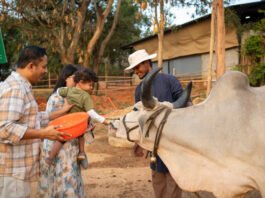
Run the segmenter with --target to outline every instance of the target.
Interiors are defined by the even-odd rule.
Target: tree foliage
[[[255,34],[246,39],[245,43],[243,47],[243,52],[244,52],[246,56],[250,58],[252,64],[252,68],[251,72],[249,76],[250,82],[253,86],[257,86],[264,85],[265,83],[265,14],[264,18],[259,21],[253,25],[255,32]]]
[[[264,39],[262,35],[253,35],[246,39],[244,46],[244,50],[246,55],[252,58],[254,58],[254,61],[257,62],[258,60],[259,59],[263,57],[265,52],[265,46]]]
[[[14,60],[13,55],[15,56],[24,45],[31,44],[40,45],[44,47],[48,50],[49,58],[49,71],[53,72],[58,72],[63,64],[70,63],[83,64],[92,68],[95,65],[98,58],[102,43],[108,35],[113,23],[117,9],[117,0],[38,0],[0,0],[0,10],[3,14],[0,16],[1,26],[4,32],[11,31],[13,26],[17,28],[19,38],[16,38],[16,44],[9,41],[13,34],[6,34],[5,41],[6,46],[13,45],[7,48],[9,60]],[[118,22],[111,38],[103,51],[102,59],[108,58],[112,65],[116,65],[117,69],[109,71],[117,71],[127,60],[127,53],[120,49],[120,47],[138,39],[145,34],[142,32],[153,32],[151,27],[155,27],[155,20],[149,16],[153,11],[156,1],[146,0],[134,0],[133,4],[131,0],[122,0]],[[170,0],[165,2],[165,13],[166,19],[164,22],[166,27],[171,26],[172,18],[175,15],[169,11],[171,6],[176,6],[180,7],[187,6],[195,6],[196,12],[202,14],[206,13],[210,5],[210,0]],[[104,72],[104,64],[99,59],[99,72]],[[12,18],[12,22],[7,23],[7,18]],[[151,7],[151,11],[144,12]]]
[[[158,58],[157,56],[158,63],[158,67],[162,67],[163,63],[163,49],[164,31],[169,18],[171,18],[167,16],[173,16],[167,13],[167,7],[188,7],[192,6],[195,10],[194,16],[199,16],[208,13],[213,2],[217,7],[220,14],[216,16],[221,16],[220,12],[223,13],[223,0],[218,1],[206,0],[152,0],[154,1],[148,0],[134,0],[135,4],[138,4],[140,8],[140,14],[148,7],[147,5],[148,3],[153,11],[152,19],[153,33],[158,35]],[[224,33],[224,28],[223,31],[218,30],[215,34],[220,35],[216,37],[221,39],[217,39],[216,44],[216,50],[222,49],[221,44],[222,38],[221,37]],[[217,63],[219,59],[219,65],[223,65],[220,60],[224,59],[223,53],[220,53],[224,50],[222,50],[218,53],[217,51]],[[221,22],[222,23],[223,17],[216,17],[218,18],[217,23]],[[224,3],[230,2],[229,0],[225,0]],[[217,74],[220,73],[218,67],[217,69]]]
[[[104,57],[108,57],[110,62],[113,67],[109,72],[109,74],[117,74],[121,75],[123,73],[124,63],[127,63],[128,52],[123,50],[121,47],[133,41],[140,39],[141,33],[148,22],[147,16],[143,16],[140,18],[137,17],[138,10],[137,6],[133,5],[130,1],[125,1],[121,4],[120,15],[119,13],[120,18],[115,31],[109,43],[104,52]],[[96,46],[95,56],[101,45],[103,38],[107,35],[110,28],[111,23],[107,23],[105,29],[104,29],[102,38]],[[99,74],[104,74],[104,65],[101,61],[101,68],[99,68]],[[109,20],[113,20],[113,13],[112,15]]]
[[[4,80],[10,73],[17,59],[17,53],[23,43],[25,44],[24,36],[20,30],[19,27],[20,23],[21,24],[19,20],[13,18],[8,16],[3,17],[5,18],[1,18],[0,24],[6,53],[8,63],[4,64],[0,64],[0,80]]]
[[[46,48],[49,54],[49,63],[54,63],[48,70],[56,73],[64,64],[70,63],[83,64],[92,68],[98,55],[101,43],[108,34],[113,22],[117,6],[117,1],[93,0],[42,0],[38,1],[32,0],[14,0],[10,1],[0,0],[0,11],[5,14],[0,16],[2,31],[13,31],[11,26],[16,24],[17,30],[20,34],[22,38],[16,39],[16,50],[10,47],[8,51],[15,55],[24,45],[31,44],[40,45]],[[108,44],[103,56],[111,57],[112,60],[119,56],[121,46],[139,38],[141,25],[144,20],[141,19],[137,21],[135,15],[138,9],[130,3],[130,0],[122,0],[122,8],[118,22],[112,38]],[[10,43],[11,34],[7,34],[7,38],[3,38],[6,45],[15,45],[14,43]],[[7,23],[7,17],[11,18],[14,20]]]
[[[260,62],[262,63],[257,63],[252,70],[249,76],[249,78],[251,85],[256,86],[260,86],[265,84],[265,62]]]

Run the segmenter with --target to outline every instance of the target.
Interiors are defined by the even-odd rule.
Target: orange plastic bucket
[[[84,134],[88,126],[88,114],[84,112],[76,112],[78,113],[73,113],[65,115],[51,121],[48,125],[51,126],[51,125],[56,126],[60,125],[63,126],[59,128],[56,130],[61,131],[67,133],[71,135],[71,137],[65,136],[63,137],[67,140],[72,139],[78,137],[83,134]]]

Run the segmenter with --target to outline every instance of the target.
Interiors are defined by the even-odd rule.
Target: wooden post
[[[108,80],[108,70],[110,62],[109,64],[109,58],[107,57],[105,58],[104,58],[105,72],[105,83],[106,81],[105,95],[107,95]]]
[[[49,71],[48,74],[48,88],[51,88],[51,76]]]
[[[160,20],[158,26],[158,67],[163,67],[163,50],[164,34],[164,26],[165,22],[164,9],[164,0],[160,0]]]
[[[211,21],[211,27],[210,25],[211,31],[210,41],[209,58],[208,68],[207,81],[207,96],[209,95],[212,85],[212,68],[213,56],[213,52],[215,33],[216,17],[216,4],[215,0],[212,4],[212,8]]]
[[[155,4],[154,8],[155,13],[154,22],[155,20],[154,26],[157,26],[158,30],[157,29],[158,43],[158,55],[157,59],[158,63],[158,67],[163,67],[163,49],[164,31],[164,25],[165,21],[164,10],[164,0],[159,0],[154,0],[154,4]],[[159,1],[159,17],[159,21],[158,18],[158,1]]]
[[[216,2],[217,21],[216,41],[216,59],[217,79],[224,74],[225,70],[225,32],[224,15],[224,11],[223,0],[215,0]]]

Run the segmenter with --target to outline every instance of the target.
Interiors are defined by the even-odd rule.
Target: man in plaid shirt
[[[31,86],[32,83],[36,83],[47,71],[47,57],[45,49],[35,46],[27,46],[21,52],[17,64],[16,71],[11,73],[11,74],[4,82],[0,83],[0,197],[30,197],[30,182],[37,180],[39,173],[39,167],[40,147],[41,139],[48,138],[46,139],[64,141],[63,136],[68,134],[57,131],[56,127],[52,126],[44,128],[40,127],[47,125],[49,119],[53,119],[62,115],[68,111],[71,107],[71,105],[67,104],[60,110],[51,114],[44,112],[38,112],[38,107],[32,93]]]

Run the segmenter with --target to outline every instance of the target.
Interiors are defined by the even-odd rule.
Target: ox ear
[[[162,68],[155,68],[155,69],[148,73],[146,77],[144,79],[142,83],[141,90],[141,100],[144,107],[149,109],[153,109],[155,107],[156,103],[156,102],[151,93],[151,87],[152,81],[157,74]]]
[[[190,81],[183,92],[181,96],[173,103],[173,107],[174,109],[178,108],[182,108],[186,106],[187,102],[189,101],[192,88],[192,82]]]

